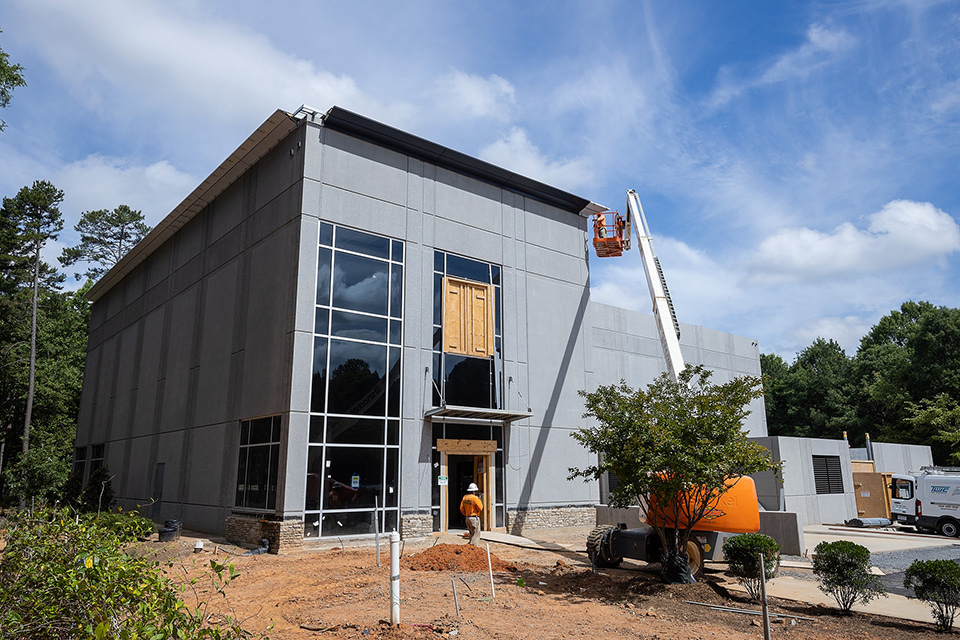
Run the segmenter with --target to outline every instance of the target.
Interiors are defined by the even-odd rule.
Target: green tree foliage
[[[913,588],[917,598],[928,603],[931,607],[937,630],[950,633],[960,605],[960,565],[951,560],[934,560],[926,561],[914,560],[905,573],[904,584],[905,588]]]
[[[150,227],[143,222],[144,218],[141,212],[123,204],[111,211],[106,209],[84,212],[74,229],[80,234],[81,240],[78,245],[64,249],[60,261],[65,267],[83,261],[89,265],[84,275],[91,280],[96,280],[120,260],[150,231]],[[81,274],[75,274],[79,280]]]
[[[23,67],[18,64],[13,64],[10,62],[9,55],[0,48],[0,108],[6,108],[11,101],[13,92],[16,88],[26,86],[26,84],[23,74]],[[5,120],[0,119],[0,131],[4,130],[6,126]]]
[[[19,246],[14,246],[14,256],[27,265],[32,273],[32,304],[28,384],[22,443],[23,453],[28,452],[35,387],[38,310],[43,262],[41,258],[41,250],[48,240],[55,240],[62,229],[61,215],[58,206],[63,201],[64,193],[47,181],[35,181],[31,187],[23,187],[14,198],[3,198],[2,216],[15,226]]]
[[[863,433],[870,433],[875,441],[931,445],[935,463],[946,463],[952,452],[957,456],[960,438],[952,410],[960,396],[960,309],[935,306],[927,302],[908,301],[882,318],[862,339],[856,355],[849,359],[836,342],[819,339],[798,354],[796,361],[789,367],[778,355],[761,355],[761,364],[765,379],[765,399],[769,433],[775,435],[839,438],[846,430],[855,444],[863,443]]]
[[[89,306],[83,295],[84,291],[66,293],[59,290],[63,276],[42,260],[37,261],[37,247],[59,229],[59,214],[56,209],[63,194],[48,183],[38,182],[20,191],[15,198],[3,198],[3,213],[0,217],[0,467],[4,481],[1,496],[53,498],[68,473],[74,438],[85,356]]]
[[[843,613],[848,614],[853,606],[858,603],[866,604],[880,596],[886,596],[886,591],[879,577],[870,573],[870,551],[865,547],[846,540],[832,542],[820,542],[814,550],[813,574],[818,578],[820,590],[834,597]]]
[[[81,493],[78,509],[81,511],[99,514],[103,511],[108,511],[115,503],[112,477],[106,464],[101,466],[91,472],[86,486]]]
[[[724,543],[722,549],[724,557],[728,564],[728,570],[747,591],[748,595],[752,600],[761,601],[761,573],[759,557],[763,556],[764,568],[763,575],[767,581],[776,577],[780,564],[780,554],[781,546],[772,538],[763,534],[755,533],[746,533],[729,538]]]
[[[771,404],[773,412],[768,411],[768,430],[771,435],[782,435],[821,438],[839,438],[856,424],[855,404],[851,401],[854,391],[853,364],[836,341],[819,339],[799,353],[794,363],[787,368],[780,356],[762,356],[761,367],[766,379],[766,401]]]
[[[760,380],[742,376],[719,386],[709,381],[711,373],[702,366],[687,366],[676,383],[664,373],[645,389],[634,390],[624,383],[601,387],[590,393],[582,392],[587,410],[584,415],[595,420],[597,425],[579,430],[572,436],[591,452],[598,455],[598,463],[582,469],[572,468],[569,476],[596,480],[608,471],[616,474],[619,483],[609,498],[612,506],[639,505],[646,516],[655,508],[662,519],[655,527],[666,554],[664,567],[686,564],[686,550],[693,526],[716,508],[729,487],[727,480],[767,470],[779,470],[766,449],[748,439],[742,425],[749,412],[747,405],[760,395]]]
[[[115,532],[115,523],[94,518],[77,518],[67,510],[43,511],[24,511],[10,522],[4,553],[0,559],[0,638],[246,638],[252,635],[230,618],[220,625],[210,625],[204,601],[192,607],[185,603],[185,594],[196,581],[183,585],[174,584],[165,574],[161,565],[145,556],[126,553],[122,539]],[[217,592],[221,594],[235,573],[232,566],[211,561],[210,574]]]

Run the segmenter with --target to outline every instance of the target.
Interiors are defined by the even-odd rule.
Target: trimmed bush
[[[10,519],[6,546],[0,559],[0,638],[43,638],[48,639],[89,638],[163,639],[168,638],[248,638],[250,634],[229,618],[221,627],[207,624],[204,603],[191,607],[184,604],[183,593],[189,585],[176,585],[167,578],[157,562],[125,553],[124,546],[115,534],[95,519],[79,518],[66,509],[21,512]],[[235,574],[232,565],[224,565],[211,561],[211,572],[219,594]]]
[[[842,540],[833,542],[821,542],[814,550],[813,572],[818,578],[820,591],[834,597],[843,613],[848,614],[853,605],[859,603],[865,604],[881,596],[886,596],[886,591],[879,577],[870,573],[870,553],[867,548],[849,541]]]
[[[725,559],[729,566],[729,572],[736,577],[739,583],[746,588],[748,595],[752,600],[759,601],[761,596],[761,574],[759,556],[763,555],[765,579],[769,580],[775,577],[779,568],[781,546],[772,538],[763,534],[755,533],[746,533],[729,538],[724,543],[722,549]]]
[[[960,565],[951,560],[938,560],[922,561],[916,560],[906,570],[904,584],[905,588],[913,588],[917,598],[928,603],[931,607],[937,630],[947,632],[951,631],[960,605]]]

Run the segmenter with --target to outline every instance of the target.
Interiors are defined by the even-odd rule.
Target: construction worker
[[[480,520],[479,515],[483,509],[483,504],[478,495],[479,489],[475,483],[470,483],[467,490],[468,492],[463,498],[461,502],[460,509],[461,513],[466,517],[466,523],[470,535],[469,544],[478,545],[480,540]]]

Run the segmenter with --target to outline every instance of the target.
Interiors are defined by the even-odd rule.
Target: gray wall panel
[[[325,147],[323,153],[323,180],[325,184],[360,194],[365,194],[376,199],[402,206],[406,204],[407,184],[407,157],[398,153],[332,130],[325,130],[324,135]]]
[[[302,179],[303,165],[304,160],[302,146],[297,143],[303,141],[303,130],[294,130],[288,137],[258,161],[251,171],[251,175],[256,181],[254,209],[258,210],[270,203],[281,194],[285,192]],[[291,213],[300,213],[298,207]]]
[[[235,458],[236,452],[225,449],[225,430],[233,425],[216,424],[211,426],[192,429],[190,445],[189,495],[184,497],[189,503],[214,506],[219,504],[222,483],[231,483],[232,479],[225,476],[226,457]]]
[[[165,308],[160,308],[144,318],[142,322],[143,328],[143,337],[141,349],[139,356],[139,372],[137,382],[137,399],[135,411],[136,418],[133,425],[133,436],[143,436],[153,433],[155,428],[154,416],[157,405],[158,382],[161,377],[161,352],[163,348],[163,339]]]
[[[406,210],[401,206],[334,187],[325,185],[322,192],[321,210],[325,220],[355,228],[368,230],[374,233],[403,239],[406,225]]]
[[[443,169],[437,169],[437,177],[435,182],[436,196],[436,217],[468,227],[487,230],[499,236],[502,232],[501,203],[501,188]]]
[[[164,378],[163,396],[161,402],[161,421],[158,430],[162,432],[179,430],[187,427],[186,421],[187,415],[186,411],[189,398],[190,371],[193,365],[193,355],[192,351],[199,285],[171,300],[166,347],[166,367],[162,374]]]
[[[202,425],[220,422],[228,415],[229,380],[236,299],[236,285],[240,269],[240,261],[234,261],[208,277],[205,282],[205,293],[201,328],[199,362],[200,366],[197,375],[197,400],[194,424]]]

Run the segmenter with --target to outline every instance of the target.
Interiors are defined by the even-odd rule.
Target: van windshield
[[[909,499],[913,498],[913,484],[911,481],[904,479],[895,479],[894,484],[894,497],[897,499]]]

